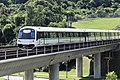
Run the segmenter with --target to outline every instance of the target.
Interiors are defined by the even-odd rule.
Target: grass
[[[73,22],[72,26],[78,28],[91,29],[103,29],[108,30],[106,29],[110,30],[116,28],[118,26],[120,26],[120,18],[93,18],[95,19],[91,18],[93,19],[89,18],[91,19],[87,19],[76,22]]]
[[[5,80],[7,79],[1,78],[0,79],[1,80]]]
[[[61,71],[59,72],[60,76],[59,74],[60,79],[67,80],[75,80],[73,79],[77,80],[80,79],[76,77],[76,70],[74,69],[70,70],[72,71],[68,71],[68,78],[66,78],[66,71]],[[89,64],[90,60],[86,57],[83,57],[83,73],[84,77],[88,76],[89,74]],[[35,72],[34,75],[36,77],[45,78],[49,78],[49,73],[47,72]],[[25,74],[23,72],[14,74],[12,75],[18,76],[22,76]]]
[[[89,75],[89,74],[90,62],[89,64],[90,60],[86,57],[83,57],[83,76],[85,77]],[[73,69],[72,70],[68,72],[68,78],[67,79],[70,80],[74,80],[75,79],[76,80],[80,78],[76,77],[76,71],[77,70]],[[66,72],[64,71],[60,71],[59,75],[60,73],[60,79],[66,79],[66,74]]]

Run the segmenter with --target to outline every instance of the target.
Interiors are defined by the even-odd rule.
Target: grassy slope
[[[88,29],[86,28],[93,29],[112,29],[116,27],[116,26],[120,26],[120,18],[96,18],[94,19],[88,19],[76,22],[73,22],[72,26],[78,28],[83,28]]]

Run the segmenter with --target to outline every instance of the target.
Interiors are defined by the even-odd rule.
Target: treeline
[[[71,25],[73,23],[70,22],[88,18],[106,17],[120,17],[120,0],[0,0],[0,44],[1,42],[6,43],[8,43],[15,38],[16,38],[19,28],[20,28],[26,25],[31,26],[44,26],[63,27],[69,27],[70,25],[68,25],[67,21],[69,21]]]

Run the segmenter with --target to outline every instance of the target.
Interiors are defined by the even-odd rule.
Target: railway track
[[[18,47],[16,46],[0,46],[0,52],[10,51],[17,50]]]
[[[102,45],[111,44],[119,42],[120,41],[115,40],[115,41],[110,40],[108,41],[96,41],[90,42],[78,43],[64,44],[54,45],[50,45],[42,46],[35,48],[34,49],[29,51],[30,50],[24,50],[24,51],[20,49],[16,46],[5,46],[7,47],[3,46],[5,47],[0,47],[0,60],[4,60],[8,59],[21,57],[35,55],[40,54],[44,54],[56,52],[68,50],[75,49],[83,48],[87,47],[98,46]]]
[[[35,53],[35,50],[31,50],[30,52],[26,51],[24,51],[20,50],[17,46],[8,46],[6,47],[0,47],[0,60],[8,59],[13,58],[21,57],[26,56],[35,55],[32,53]]]

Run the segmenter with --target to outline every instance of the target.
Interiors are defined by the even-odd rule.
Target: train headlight
[[[18,42],[21,42],[19,39]]]
[[[34,40],[33,40],[29,42],[34,42]]]

